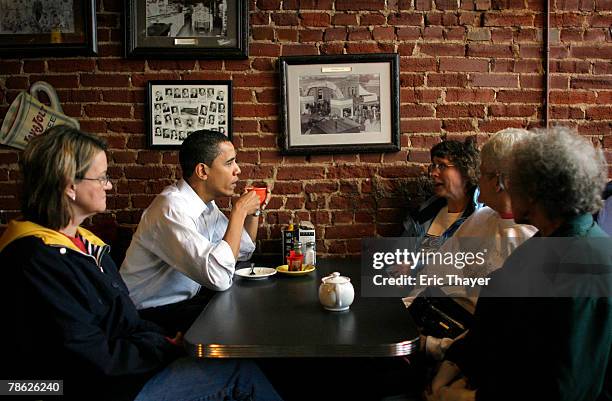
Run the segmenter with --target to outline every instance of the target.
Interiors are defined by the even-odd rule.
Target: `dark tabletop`
[[[232,288],[215,296],[185,335],[185,343],[189,354],[198,357],[222,358],[249,357],[382,357],[410,355],[418,345],[418,332],[413,321],[399,298],[360,298],[359,261],[347,259],[328,259],[319,261],[316,271],[304,276],[290,277],[277,274],[265,280],[253,281],[236,277]],[[323,309],[318,299],[318,290],[321,278],[336,270],[345,276],[350,277],[355,289],[355,300],[347,312],[331,312]]]

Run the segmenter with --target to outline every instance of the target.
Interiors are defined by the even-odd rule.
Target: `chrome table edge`
[[[317,346],[313,345],[304,346],[300,345],[289,346],[285,345],[241,345],[207,344],[185,344],[189,354],[198,358],[254,358],[319,357],[395,357],[411,355],[419,347],[419,337],[415,339],[403,341],[398,343],[379,345],[340,345],[334,344]]]

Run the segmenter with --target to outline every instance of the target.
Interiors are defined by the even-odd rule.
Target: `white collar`
[[[179,191],[187,200],[190,207],[184,212],[192,217],[196,218],[204,213],[208,214],[214,210],[215,206],[214,199],[207,203],[204,202],[193,189],[184,179],[180,179],[176,184]]]

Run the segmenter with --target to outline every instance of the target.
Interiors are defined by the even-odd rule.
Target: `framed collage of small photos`
[[[187,136],[197,130],[206,129],[220,132],[226,135],[231,141],[232,125],[232,80],[167,81],[149,81],[147,89],[148,108],[147,117],[147,140],[149,147],[170,149],[178,148]]]

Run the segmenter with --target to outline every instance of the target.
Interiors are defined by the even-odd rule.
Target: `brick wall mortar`
[[[267,253],[278,252],[280,228],[292,220],[309,219],[317,224],[320,254],[357,253],[359,236],[399,234],[401,217],[423,197],[421,182],[430,147],[444,138],[462,138],[474,134],[482,144],[491,133],[506,127],[535,127],[542,123],[542,9],[536,3],[512,2],[512,7],[501,9],[489,0],[455,3],[451,1],[328,0],[310,1],[284,0],[252,0],[250,9],[251,35],[249,60],[126,60],[122,58],[121,13],[114,7],[98,6],[99,58],[0,59],[0,117],[17,94],[42,77],[57,88],[66,112],[80,120],[83,128],[107,138],[109,145],[109,172],[116,181],[107,213],[93,221],[111,221],[128,230],[134,228],[143,209],[162,187],[180,176],[176,152],[146,150],[143,119],[146,81],[156,79],[231,79],[234,83],[234,142],[239,148],[243,181],[239,190],[249,183],[274,183],[277,187],[260,232],[260,249]],[[277,136],[280,131],[277,57],[292,54],[329,54],[383,51],[400,53],[401,59],[401,152],[391,154],[281,156],[277,144]],[[608,160],[612,162],[612,67],[611,11],[601,4],[599,9],[555,9],[551,18],[553,26],[551,112],[553,122],[572,126],[604,148]],[[18,214],[19,152],[5,147],[0,148],[0,225]]]

